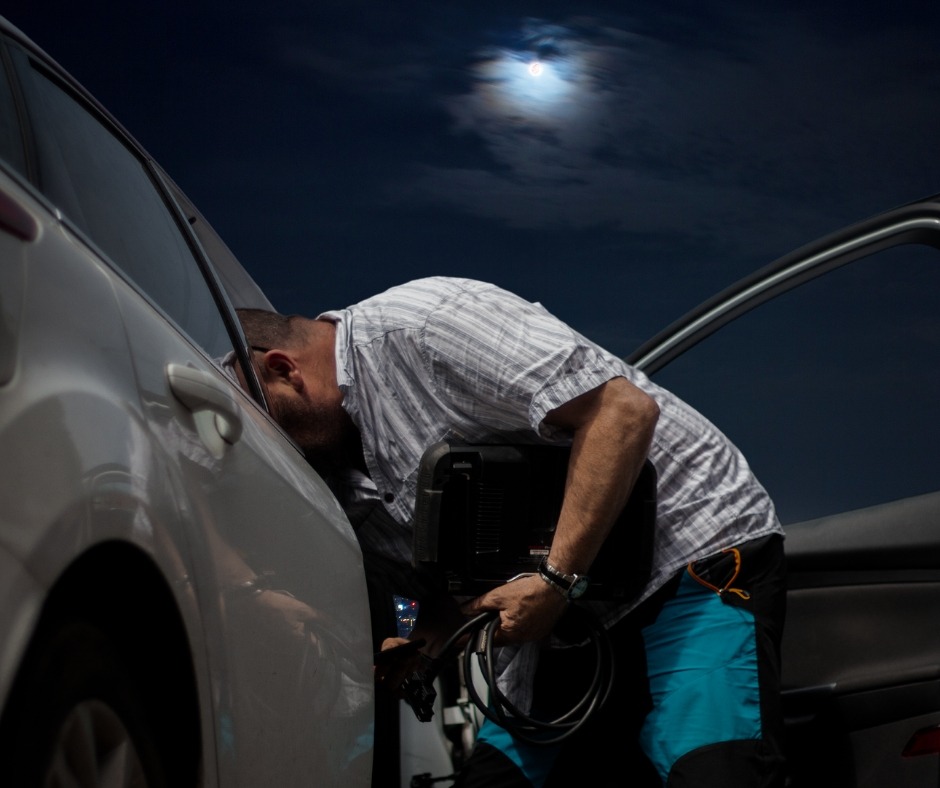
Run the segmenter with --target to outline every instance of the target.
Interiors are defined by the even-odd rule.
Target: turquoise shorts
[[[630,739],[636,741],[646,763],[636,768],[649,770],[648,784],[683,785],[688,775],[696,775],[696,783],[733,788],[737,785],[782,784],[782,722],[779,711],[779,643],[783,625],[785,592],[782,538],[774,536],[741,545],[736,552],[721,553],[692,565],[673,580],[647,615],[629,616],[610,631],[618,652],[618,681],[645,670],[642,703],[633,686],[607,704],[592,730],[586,730],[559,745],[541,746],[519,741],[493,722],[487,721],[478,735],[476,748],[456,786],[544,786],[571,762],[572,776],[583,773],[585,762],[609,761],[611,769],[620,769],[630,757]],[[554,670],[545,685],[555,687],[565,680],[564,670]],[[496,776],[501,764],[505,767],[505,778]],[[708,774],[710,782],[700,783],[701,774]],[[474,759],[486,764],[482,769],[474,766]]]

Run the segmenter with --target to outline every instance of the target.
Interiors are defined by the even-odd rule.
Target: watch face
[[[578,598],[584,594],[587,590],[589,585],[589,578],[584,576],[578,576],[572,584],[568,592],[569,598],[574,599]]]

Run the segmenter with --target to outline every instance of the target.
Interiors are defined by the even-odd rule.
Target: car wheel
[[[88,622],[74,620],[53,627],[50,633],[41,635],[28,652],[0,730],[0,762],[12,766],[13,785],[30,788],[166,788],[159,749],[151,732],[152,726],[131,666],[105,632]]]
[[[44,783],[45,788],[67,788],[71,786],[112,786],[119,788],[148,785],[143,766],[133,739],[116,711],[100,700],[93,699],[80,703],[71,710],[61,725],[51,756],[51,763],[46,772]]]

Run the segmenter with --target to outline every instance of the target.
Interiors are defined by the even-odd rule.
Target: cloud
[[[764,10],[760,18],[743,16],[736,32],[721,26],[703,32],[696,44],[580,17],[564,24],[525,20],[513,46],[484,46],[475,51],[466,90],[441,97],[454,137],[482,141],[491,159],[469,169],[417,163],[412,181],[395,185],[392,200],[441,205],[520,228],[614,226],[624,231],[681,232],[721,245],[730,225],[750,213],[769,244],[789,245],[793,239],[778,220],[834,230],[846,206],[876,205],[885,168],[907,168],[916,185],[921,160],[911,148],[927,141],[924,118],[938,79],[937,58],[917,70],[911,60],[933,51],[929,36],[912,28],[854,30],[816,29],[794,13],[770,18]],[[547,71],[537,80],[526,69],[537,58]]]

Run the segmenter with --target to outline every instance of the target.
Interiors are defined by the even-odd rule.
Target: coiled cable
[[[552,720],[541,720],[523,712],[514,705],[497,686],[494,634],[499,625],[499,614],[495,611],[488,611],[473,618],[457,630],[450,638],[435,661],[438,668],[463,648],[464,673],[468,695],[484,717],[502,727],[515,737],[530,744],[547,745],[559,743],[579,730],[595,712],[605,704],[611,692],[615,675],[613,650],[608,633],[594,614],[586,608],[572,605],[570,609],[579,618],[587,631],[586,641],[594,648],[595,668],[589,685],[579,700],[568,710]],[[472,667],[475,656],[483,679],[489,691],[489,703],[483,698],[474,685]]]

